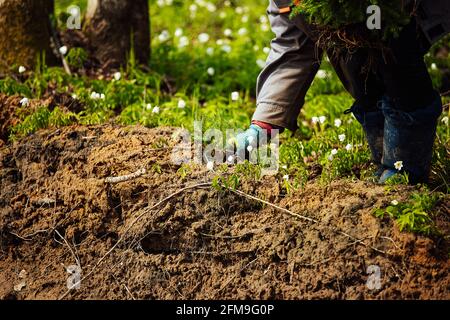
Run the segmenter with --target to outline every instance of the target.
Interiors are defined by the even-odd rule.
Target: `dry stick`
[[[57,229],[54,229],[55,233],[62,239],[69,249],[73,256],[79,268],[81,269],[81,264],[79,259],[70,245],[66,239],[61,235]]]
[[[68,63],[65,57],[61,53],[61,58],[63,66],[65,71],[69,76],[72,75],[69,64]]]
[[[442,98],[443,97],[447,95],[450,94],[450,90],[446,92],[440,94]]]
[[[195,189],[201,187],[211,186],[212,185],[209,181],[208,183],[202,183],[186,187],[179,190],[163,199],[151,207],[143,210],[142,213],[135,218],[126,229],[123,234],[119,239],[97,262],[89,272],[89,273],[72,286],[74,287],[81,283],[81,282],[86,280],[90,276],[91,276],[98,267],[115,249],[124,239],[129,230],[133,227],[135,223],[139,221],[142,217],[162,204],[166,202],[176,196],[186,191],[191,189]],[[62,295],[57,299],[60,300],[67,296],[71,292],[70,288]]]
[[[223,185],[221,186],[225,188],[232,192],[237,194],[251,199],[260,202],[277,209],[277,210],[281,211],[290,215],[301,219],[304,220],[315,223],[318,223],[318,221],[312,218],[301,215],[293,212],[289,210],[278,206],[269,202],[253,196],[245,193],[241,191],[229,188]]]
[[[143,168],[131,174],[127,175],[120,176],[114,177],[109,177],[105,179],[105,183],[107,183],[114,184],[131,180],[135,179],[145,174],[147,169]]]
[[[278,206],[269,202],[250,195],[238,190],[231,189],[223,185],[221,186],[232,192],[247,198],[263,203],[276,209],[295,217],[317,224],[319,221],[293,212],[287,209]],[[360,239],[358,239],[336,228],[328,227],[333,231],[350,239],[358,243],[370,248],[375,251],[382,254],[386,254],[386,252],[365,243]]]

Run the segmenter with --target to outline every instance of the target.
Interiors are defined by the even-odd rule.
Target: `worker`
[[[377,173],[380,183],[384,183],[395,174],[403,171],[409,173],[411,183],[426,182],[429,175],[432,151],[438,118],[442,111],[442,103],[439,95],[433,88],[423,57],[432,45],[450,31],[450,1],[442,0],[422,0],[419,5],[416,16],[412,17],[410,23],[403,28],[399,36],[387,42],[390,54],[386,61],[384,53],[379,52],[375,67],[366,74],[360,71],[367,61],[368,51],[363,49],[350,53],[342,53],[338,55],[329,55],[331,62],[343,84],[355,99],[355,104],[349,110],[362,125],[371,151],[373,161],[378,167]],[[270,0],[268,14],[272,30],[275,34],[266,65],[257,79],[257,106],[249,129],[237,136],[236,146],[240,155],[250,146],[257,147],[259,138],[264,134],[270,137],[271,131],[275,129],[282,131],[287,128],[292,131],[297,130],[297,119],[304,103],[306,94],[319,69],[323,53],[314,40],[313,29],[301,15],[290,18],[292,0]]]

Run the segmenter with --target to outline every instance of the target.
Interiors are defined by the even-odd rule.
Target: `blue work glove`
[[[228,143],[227,150],[228,153],[235,153],[235,154],[239,160],[249,159],[249,155],[254,149],[258,148],[259,139],[262,135],[266,134],[266,130],[258,126],[259,125],[252,124],[246,131],[238,135]],[[234,162],[234,158],[226,160],[229,162]]]

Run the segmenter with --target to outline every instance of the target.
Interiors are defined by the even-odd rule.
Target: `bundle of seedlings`
[[[319,46],[326,50],[335,54],[343,50],[352,51],[359,48],[378,49],[382,49],[386,47],[386,42],[390,39],[398,37],[403,27],[409,23],[417,7],[417,0],[299,0],[295,0],[291,15],[291,19],[301,14],[310,27],[311,33]],[[375,12],[369,11],[368,13],[368,8],[374,5],[378,6],[381,20],[381,28],[368,28],[367,22]]]

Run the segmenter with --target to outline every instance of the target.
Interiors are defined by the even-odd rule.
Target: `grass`
[[[24,77],[7,77],[0,80],[0,92],[38,100],[47,94],[67,94],[73,96],[85,109],[75,114],[60,106],[50,111],[46,106],[38,107],[33,114],[22,117],[21,123],[11,129],[11,140],[17,140],[42,128],[63,126],[76,123],[86,125],[110,122],[126,125],[142,124],[149,127],[168,126],[182,127],[192,131],[194,120],[203,120],[203,129],[216,128],[224,132],[229,128],[244,128],[248,126],[255,107],[255,89],[257,77],[267,56],[267,52],[272,36],[265,13],[267,0],[247,0],[235,1],[236,5],[227,6],[225,1],[186,1],[174,0],[172,5],[161,5],[168,1],[150,1],[152,32],[152,57],[149,63],[150,71],[144,71],[136,67],[131,54],[130,63],[120,71],[120,79],[115,79],[113,74],[106,77],[88,77],[79,72],[71,76],[66,75],[61,67],[48,67],[40,62],[34,71],[28,71]],[[344,113],[353,103],[325,58],[320,69],[326,71],[327,78],[316,78],[307,96],[306,103],[299,119],[299,129],[294,136],[288,130],[281,135],[280,164],[280,182],[287,193],[295,192],[304,186],[313,170],[320,168],[319,179],[324,184],[336,179],[369,179],[375,170],[368,165],[370,155],[361,127],[353,117]],[[440,190],[448,194],[450,177],[448,109],[439,122],[438,137],[433,159],[433,182]],[[422,231],[422,220],[427,221],[423,213],[427,210],[405,204],[385,211],[400,222],[405,230]],[[220,182],[226,185],[236,187],[242,179],[261,179],[258,168],[249,164],[237,168],[237,173]],[[68,61],[74,71],[82,71],[88,54],[81,48],[69,48]],[[450,65],[449,61],[435,58],[430,54],[426,58],[436,87],[442,82],[442,73],[434,66],[443,67]],[[86,1],[56,0],[56,9],[60,27],[64,30],[64,13],[69,5],[76,4],[86,11]],[[181,167],[178,174],[185,179],[189,174],[189,167]],[[325,122],[318,124],[312,122],[313,117],[325,117]],[[239,101],[232,101],[230,94],[235,91],[239,93]],[[209,34],[207,41],[202,41],[203,33]],[[404,218],[402,212],[411,209]],[[95,93],[105,97],[96,98]],[[444,103],[450,103],[448,96]]]

